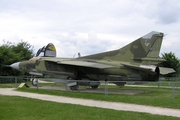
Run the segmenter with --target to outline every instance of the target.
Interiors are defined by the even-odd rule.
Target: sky
[[[49,43],[53,43],[57,50],[57,57],[77,57],[77,53],[80,52],[82,56],[98,53],[106,51],[118,49],[131,42],[152,31],[164,32],[165,36],[161,48],[160,54],[172,52],[179,58],[180,58],[180,20],[180,0],[0,0],[0,44],[2,45],[4,40],[9,41],[15,44],[19,43],[22,40],[34,46],[34,52],[41,48]]]

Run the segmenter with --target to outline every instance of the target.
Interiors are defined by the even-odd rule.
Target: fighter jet
[[[38,51],[36,57],[33,58],[27,61],[20,62],[14,63],[10,66],[18,70],[23,70],[31,74],[36,75],[43,75],[66,76],[68,79],[77,80],[77,82],[71,86],[70,85],[71,90],[77,90],[79,85],[87,84],[93,88],[97,88],[101,83],[97,81],[103,80],[106,81],[110,81],[114,83],[119,86],[124,85],[128,81],[158,81],[160,74],[167,74],[175,72],[174,70],[170,68],[158,67],[158,64],[166,60],[159,58],[159,54],[164,34],[160,32],[153,31],[141,37],[129,44],[119,49],[111,51],[96,54],[85,56],[80,56],[77,58],[60,58],[56,57],[56,50],[55,46],[51,43],[44,47]],[[84,83],[80,81],[85,79],[90,82]]]

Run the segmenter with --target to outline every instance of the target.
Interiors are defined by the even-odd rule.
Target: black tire
[[[32,84],[33,86],[37,86],[38,84],[38,79],[34,79],[36,78],[32,79]]]
[[[74,86],[70,86],[70,89],[73,90],[78,90],[79,86],[80,85],[76,85]]]
[[[92,89],[96,89],[100,86],[98,85],[94,85],[96,86],[91,86]]]

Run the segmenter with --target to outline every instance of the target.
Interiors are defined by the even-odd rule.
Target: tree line
[[[6,66],[13,64],[11,63],[13,63],[21,61],[24,61],[29,59],[33,57],[34,56],[33,49],[34,47],[27,42],[23,41],[22,41],[17,44],[7,41],[2,41],[5,42],[1,45],[0,46],[0,76],[14,76],[25,75],[28,73],[18,71],[13,69],[9,67]]]

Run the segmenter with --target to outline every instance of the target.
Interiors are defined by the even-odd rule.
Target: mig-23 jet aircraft
[[[159,54],[163,38],[163,33],[159,32],[152,31],[129,44],[119,49],[111,51],[96,54],[74,58],[60,58],[56,57],[56,50],[55,46],[51,43],[44,47],[38,51],[35,57],[27,61],[20,62],[14,63],[10,66],[18,70],[23,70],[31,74],[36,75],[52,75],[67,76],[68,79],[77,80],[76,84],[70,86],[70,90],[77,90],[79,85],[84,85],[79,81],[85,79],[90,82],[84,84],[87,84],[93,88],[97,88],[100,84],[99,80],[111,81],[120,86],[125,84],[124,80],[125,81],[158,81],[160,74],[167,74],[175,72],[174,70],[170,68],[158,67],[157,65],[166,60],[159,58]]]

